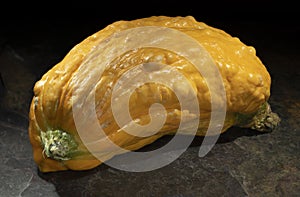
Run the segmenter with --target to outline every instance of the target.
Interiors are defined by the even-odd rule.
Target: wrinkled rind
[[[35,85],[33,98],[30,110],[30,123],[29,128],[30,140],[33,147],[34,159],[41,171],[45,172],[71,169],[76,170],[90,169],[102,163],[89,153],[67,161],[57,161],[45,157],[39,136],[41,131],[52,129],[61,129],[73,135],[77,142],[82,142],[77,132],[73,117],[71,100],[73,87],[70,83],[87,54],[100,42],[115,32],[139,26],[163,26],[179,30],[196,39],[208,51],[218,67],[223,78],[227,100],[227,114],[223,131],[235,124],[234,114],[239,113],[243,114],[254,113],[260,105],[267,101],[270,95],[270,76],[261,61],[256,55],[253,47],[246,45],[236,38],[219,29],[211,27],[201,22],[197,22],[192,16],[180,17],[153,16],[152,17],[130,21],[119,21],[112,24],[90,36],[72,48],[61,61],[46,73],[42,77]],[[125,70],[110,67],[104,74],[101,83],[97,83],[96,94],[96,100],[102,100],[96,107],[96,112],[105,111],[99,118],[99,124],[109,124],[105,129],[110,139],[118,145],[129,150],[134,150],[153,142],[164,134],[172,134],[178,125],[178,121],[181,114],[179,105],[174,95],[170,91],[152,84],[148,86],[141,87],[140,94],[136,93],[132,95],[131,108],[132,115],[138,117],[145,123],[149,118],[147,111],[139,110],[132,104],[141,105],[146,109],[154,100],[149,100],[143,104],[144,97],[151,94],[164,96],[163,100],[168,100],[169,112],[174,112],[173,116],[169,116],[165,125],[162,130],[163,134],[159,134],[143,139],[132,136],[123,131],[115,133],[119,128],[113,118],[110,106],[110,96],[107,92],[107,84],[118,79],[123,72],[136,65],[148,61],[156,61],[156,56],[163,56],[162,62],[176,67],[189,79],[197,90],[197,96],[200,101],[201,115],[200,129],[196,135],[204,135],[209,121],[210,95],[204,80],[191,64],[186,60],[167,51],[156,49],[140,49],[118,58],[113,62],[119,65],[129,64]],[[105,150],[105,144],[104,149],[107,159],[113,157],[114,153]],[[86,147],[82,144],[79,149],[86,153]],[[136,62],[130,64],[135,58]]]

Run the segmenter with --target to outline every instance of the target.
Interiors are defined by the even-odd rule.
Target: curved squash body
[[[64,59],[47,72],[34,86],[34,96],[31,103],[29,132],[35,160],[42,172],[47,172],[65,170],[84,170],[94,168],[102,163],[88,151],[80,137],[74,120],[73,107],[81,96],[76,94],[76,83],[81,83],[82,88],[92,86],[84,79],[89,77],[89,73],[79,75],[80,69],[87,55],[91,53],[98,44],[115,33],[124,30],[137,27],[150,26],[168,27],[179,31],[198,41],[209,53],[220,72],[226,93],[226,115],[222,133],[232,126],[248,127],[263,131],[267,127],[272,129],[279,123],[279,118],[271,111],[267,102],[270,96],[271,77],[261,61],[256,55],[254,48],[243,43],[237,38],[231,36],[225,32],[197,21],[192,17],[176,17],[156,16],[130,21],[118,21],[95,33],[78,44],[66,55]],[[105,69],[94,85],[95,93],[90,95],[95,97],[95,110],[98,120],[97,124],[102,125],[107,136],[117,145],[128,150],[136,150],[154,141],[164,135],[174,134],[180,123],[180,117],[189,117],[190,114],[181,111],[180,104],[175,94],[170,88],[154,83],[148,83],[141,86],[132,93],[129,102],[129,110],[133,120],[138,120],[139,124],[144,125],[151,121],[148,110],[153,103],[160,103],[164,105],[167,115],[164,126],[154,135],[147,137],[139,137],[128,134],[120,128],[114,118],[111,105],[112,89],[123,74],[138,65],[153,62],[168,65],[178,70],[189,81],[199,101],[199,106],[202,114],[196,116],[200,119],[197,135],[205,136],[210,118],[211,110],[210,92],[204,78],[188,60],[170,50],[152,47],[145,47],[134,50],[130,50],[114,59]],[[119,153],[111,150],[105,143],[97,147],[103,154],[103,158],[109,159]],[[91,116],[86,110],[83,119],[87,120],[85,129],[88,133],[92,123],[88,121]],[[189,94],[181,84],[176,84],[174,79],[174,87],[183,94]],[[114,107],[122,109],[122,103]],[[161,69],[152,67],[149,71]],[[92,141],[94,135],[91,131],[90,136]],[[87,97],[89,96],[89,92],[84,91]],[[268,117],[269,124],[264,124]],[[219,101],[221,106],[223,101]],[[97,66],[96,62],[93,66]]]

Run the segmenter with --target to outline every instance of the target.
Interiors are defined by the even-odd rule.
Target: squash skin
[[[125,30],[130,28],[151,25],[173,28],[183,32],[197,40],[208,51],[218,67],[222,76],[226,92],[227,104],[227,113],[222,132],[235,125],[243,127],[240,123],[239,114],[249,115],[246,127],[251,127],[250,122],[262,106],[268,101],[270,94],[271,78],[266,68],[257,56],[254,48],[246,45],[236,38],[219,29],[211,27],[201,22],[197,22],[192,16],[182,17],[155,16],[131,21],[118,21],[95,33],[78,44],[56,65],[46,73],[42,77],[34,86],[34,96],[30,107],[29,120],[29,136],[33,149],[34,160],[42,172],[51,172],[65,170],[83,170],[92,169],[102,163],[92,155],[83,144],[77,131],[73,116],[71,100],[73,88],[71,79],[78,70],[84,59],[96,45],[107,37],[118,31]],[[160,99],[166,101],[173,116],[168,116],[166,123],[160,132],[155,135],[143,139],[130,135],[125,132],[115,132],[119,129],[113,118],[110,106],[110,97],[103,99],[109,83],[115,83],[122,73],[140,63],[151,61],[156,61],[155,57],[159,55],[163,57],[163,63],[176,67],[191,81],[197,91],[197,98],[202,101],[200,105],[201,111],[201,120],[207,120],[201,122],[197,135],[204,136],[209,123],[210,111],[209,91],[201,76],[189,62],[171,52],[152,48],[140,49],[118,58],[107,69],[103,74],[102,81],[97,84],[95,101],[103,100],[103,103],[96,106],[96,111],[106,111],[103,115],[99,116],[99,123],[103,124],[107,121],[111,121],[105,131],[112,141],[121,147],[131,150],[136,150],[153,142],[164,135],[174,134],[179,123],[178,118],[181,114],[180,108],[175,95],[162,87],[152,84],[141,87],[139,92],[133,94],[130,102],[132,118],[141,118],[141,124],[146,124],[149,119],[145,110],[156,100],[146,96],[151,94],[160,95]],[[57,129],[65,131],[73,136],[78,145],[79,154],[68,160],[58,160],[47,157],[44,153],[44,149],[41,139],[41,132]],[[105,151],[107,147],[104,145],[98,149],[103,150],[108,160],[118,153]],[[275,126],[280,121],[275,114]],[[119,68],[127,63],[128,67],[114,71]]]

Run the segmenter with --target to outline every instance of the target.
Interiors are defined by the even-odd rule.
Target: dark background
[[[299,30],[299,23],[296,25],[298,13],[298,7],[294,1],[251,0],[237,1],[239,0],[217,1],[193,1],[189,0],[181,1],[162,0],[148,1],[113,1],[107,0],[103,1],[88,2],[90,1],[74,2],[63,1],[66,3],[50,1],[45,1],[38,3],[31,3],[30,1],[18,2],[7,2],[7,5],[1,5],[1,23],[2,21],[1,33],[12,34],[18,36],[22,36],[17,34],[27,34],[23,36],[36,36],[40,33],[46,33],[50,31],[54,35],[58,36],[65,33],[71,35],[77,34],[79,39],[100,29],[109,24],[118,20],[127,20],[156,15],[182,16],[191,15],[199,20],[235,33],[231,28],[234,28],[235,23],[245,23],[250,22],[267,25],[271,24],[275,26],[282,32],[282,26],[291,25],[288,31]]]
[[[259,54],[263,55],[262,51],[268,51],[268,47],[274,47],[284,53],[286,50],[299,52],[299,41],[298,36],[300,27],[298,19],[298,7],[294,1],[250,0],[240,1],[236,0],[222,1],[194,1],[190,0],[176,1],[172,0],[138,1],[116,1],[107,0],[94,2],[86,1],[79,2],[69,1],[59,2],[51,1],[35,2],[25,1],[16,3],[12,1],[1,6],[0,19],[1,26],[0,37],[2,34],[2,42],[20,44],[31,46],[41,42],[41,40],[48,41],[55,45],[59,45],[58,48],[54,49],[61,59],[71,47],[93,33],[118,20],[130,20],[154,15],[183,16],[192,15],[199,21],[205,22],[209,25],[222,29],[234,36],[238,37],[247,44],[255,46]],[[50,65],[56,63],[58,59],[48,63]],[[35,65],[39,67],[42,65]]]
[[[258,55],[268,68],[273,67],[269,72],[281,72],[282,67],[290,71],[295,69],[299,70],[297,62],[300,46],[299,38],[300,28],[298,17],[298,7],[294,1],[248,0],[244,1],[233,0],[225,1],[193,1],[189,0],[179,1],[164,0],[146,1],[107,1],[85,2],[66,1],[62,2],[49,1],[37,2],[8,2],[0,8],[0,51],[9,51],[16,57],[24,61],[21,66],[26,68],[32,75],[26,89],[32,89],[34,83],[48,70],[62,59],[71,48],[93,33],[118,20],[129,20],[156,15],[179,16],[192,15],[197,20],[214,27],[219,28],[236,37],[246,44],[254,46]],[[0,63],[2,76],[0,82],[1,94],[9,89],[14,77],[14,70],[25,71],[18,68],[14,68],[8,63]],[[27,95],[23,111],[28,110],[30,100]],[[288,59],[290,63],[284,63],[282,57]],[[9,67],[10,69],[4,71],[5,67]],[[296,71],[291,74],[299,73]]]
[[[125,1],[72,1],[50,2],[44,1],[34,2],[24,1],[18,2],[12,1],[0,6],[0,142],[0,195],[9,196],[111,196],[115,197],[124,196],[184,197],[199,196],[298,196],[300,192],[300,127],[300,55],[298,8],[295,1],[282,1],[237,0],[223,1],[151,1]],[[200,159],[197,155],[202,138],[196,138],[190,148],[177,160],[165,167],[154,171],[142,173],[130,173],[111,168],[103,164],[93,170],[82,172],[61,172],[45,174],[39,172],[33,160],[28,135],[28,113],[34,84],[48,70],[62,59],[72,47],[93,33],[118,20],[130,20],[155,15],[182,16],[192,15],[197,20],[225,31],[248,45],[254,46],[258,55],[269,71],[272,81],[270,103],[274,112],[278,113],[282,120],[281,125],[271,133],[259,133],[252,130],[233,127],[220,137],[218,142],[206,157]],[[168,138],[163,138],[150,145],[150,150],[165,144]]]
[[[43,40],[51,40],[54,45],[59,45],[58,53],[61,57],[73,46],[91,34],[118,20],[128,20],[156,15],[181,16],[193,15],[199,21],[205,22],[209,25],[222,29],[231,34],[238,37],[247,44],[255,46],[260,54],[264,51],[268,50],[269,46],[289,48],[299,51],[298,45],[299,41],[298,36],[300,27],[298,20],[298,7],[294,1],[250,0],[240,1],[236,0],[222,1],[196,1],[188,0],[176,1],[172,0],[138,1],[116,1],[106,0],[93,2],[87,1],[76,2],[72,1],[57,2],[51,1],[34,2],[23,1],[17,3],[13,2],[7,2],[7,5],[2,5],[0,14],[1,29],[0,34],[8,42],[13,42],[30,46]]]

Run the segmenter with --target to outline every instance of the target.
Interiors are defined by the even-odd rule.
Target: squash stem
[[[267,101],[266,103],[263,104],[257,112],[248,119],[248,117],[247,116],[248,121],[240,121],[240,125],[239,126],[246,128],[250,128],[258,131],[265,132],[270,132],[276,128],[279,124],[281,120],[277,113],[272,112],[270,105]],[[246,118],[241,116],[243,116],[244,115],[239,115],[238,119],[240,120]]]
[[[49,130],[45,132],[41,132],[41,136],[40,134],[42,144],[44,148],[43,153],[48,157],[57,160],[67,160],[71,159],[71,156],[76,150],[78,146],[73,137],[68,133],[64,131],[60,130]]]

